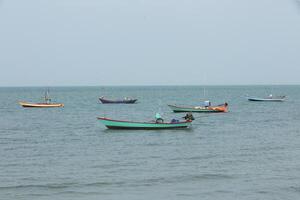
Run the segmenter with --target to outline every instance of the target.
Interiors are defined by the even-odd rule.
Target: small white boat
[[[277,102],[282,102],[286,100],[286,96],[277,96],[269,95],[269,96],[264,98],[252,97],[248,97],[246,98],[250,101],[262,101]]]

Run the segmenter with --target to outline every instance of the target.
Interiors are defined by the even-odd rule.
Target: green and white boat
[[[100,120],[107,128],[112,129],[135,129],[139,130],[150,129],[169,129],[188,128],[191,124],[192,120],[189,119],[184,121],[173,121],[169,123],[159,122],[139,122],[127,121],[115,120],[103,117],[99,117],[98,120]]]

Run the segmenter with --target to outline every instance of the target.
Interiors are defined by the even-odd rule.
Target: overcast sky
[[[300,84],[300,0],[0,0],[0,86],[45,86],[68,85],[173,85],[230,84]]]

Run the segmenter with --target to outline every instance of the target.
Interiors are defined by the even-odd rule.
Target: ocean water
[[[203,86],[174,87],[50,87],[50,94],[54,100],[65,104],[65,108],[41,109],[24,109],[18,105],[18,100],[23,100],[36,102],[43,96],[44,88],[0,88],[0,199],[40,200],[79,199],[87,200],[100,199],[150,200],[157,199],[194,199],[221,200],[242,199],[248,200],[257,199],[271,200],[278,199],[300,199],[300,86],[206,86],[206,97],[216,104],[229,102],[229,113],[208,114],[194,113],[195,121],[190,129],[150,131],[107,130],[96,118],[100,116],[122,119],[138,120],[142,121],[152,119],[157,111],[166,119],[179,118],[185,113],[173,114],[166,104],[196,105],[203,97]],[[98,96],[116,97],[130,96],[138,98],[139,102],[134,105],[104,105],[99,103]],[[279,103],[265,102],[249,102],[243,97],[247,95],[264,96],[271,93],[288,95],[288,101]]]

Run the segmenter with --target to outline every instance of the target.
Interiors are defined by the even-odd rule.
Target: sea
[[[226,200],[238,199],[243,200],[295,200],[300,198],[300,86],[266,85],[268,86],[134,86],[110,87],[106,86],[88,87],[49,87],[52,101],[64,103],[65,107],[48,109],[22,108],[17,101],[40,102],[47,87],[0,87],[0,200],[7,200],[121,200],[151,200],[155,199],[172,200],[190,199],[213,200],[219,199]],[[194,113],[195,120],[190,128],[177,130],[108,130],[96,117],[106,117],[123,120],[146,121],[153,120],[156,113],[160,113],[165,120],[180,119],[186,113],[173,113],[167,105],[171,104],[196,106],[208,99],[215,105],[227,102],[229,106],[229,113]],[[134,97],[138,99],[138,103],[130,105],[117,105],[101,104],[98,99],[101,95],[110,98]],[[262,97],[269,95],[287,95],[286,102],[251,102],[246,99],[246,95]]]

